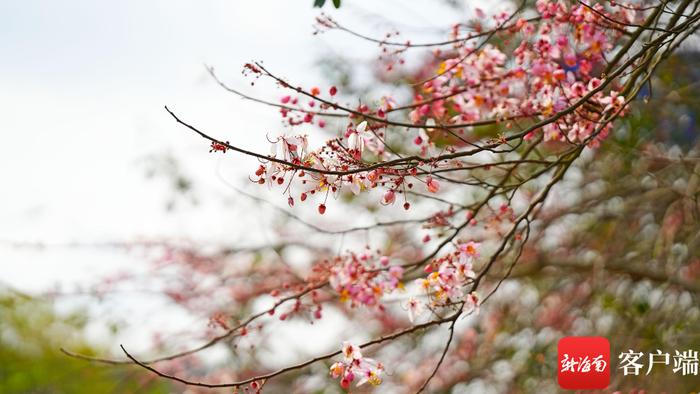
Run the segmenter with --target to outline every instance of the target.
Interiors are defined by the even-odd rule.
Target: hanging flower
[[[429,192],[433,193],[437,193],[440,189],[440,184],[434,179],[430,176],[429,175],[426,179],[426,186]]]
[[[364,121],[357,125],[354,131],[350,131],[348,138],[348,147],[355,159],[360,160],[365,149],[365,145],[370,137],[371,133],[367,131],[367,121]]]
[[[407,302],[406,307],[408,314],[409,320],[412,324],[415,319],[422,311],[424,306],[422,302],[414,297],[410,297]]]
[[[382,201],[383,204],[385,205],[389,205],[394,203],[396,198],[395,193],[393,190],[388,190],[384,195]]]
[[[479,314],[479,305],[480,307],[479,300],[480,302],[477,292],[471,292],[466,298],[463,308],[464,313],[469,314],[473,312],[475,314]]]
[[[333,379],[341,378],[340,383],[344,389],[348,389],[351,383],[358,377],[356,386],[360,386],[368,382],[372,385],[378,385],[382,383],[381,375],[384,370],[384,366],[379,362],[373,359],[365,357],[362,355],[359,347],[348,342],[344,342],[342,348],[343,360],[335,363],[330,368],[330,374]]]

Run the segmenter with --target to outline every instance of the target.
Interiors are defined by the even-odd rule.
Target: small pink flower
[[[330,373],[333,378],[337,378],[343,374],[345,370],[345,366],[344,364],[340,362],[335,362],[330,368]]]
[[[384,194],[383,198],[383,201],[382,201],[384,205],[389,205],[394,203],[396,198],[395,193],[393,190],[389,190]]]
[[[396,266],[392,266],[389,270],[390,275],[395,278],[399,279],[403,276],[404,270],[404,268],[400,266],[394,265]]]
[[[467,297],[465,301],[465,303],[463,307],[463,311],[467,314],[473,313],[478,315],[479,311],[479,298],[476,292],[471,292]]]
[[[346,361],[350,361],[362,359],[362,355],[359,347],[356,346],[351,343],[346,341],[347,342],[343,342],[342,352]]]
[[[408,300],[406,307],[407,309],[409,320],[412,324],[416,317],[421,313],[423,309],[423,305],[421,301],[411,296]]]
[[[470,241],[464,244],[460,244],[458,247],[460,252],[469,257],[476,258],[480,257],[479,256],[478,248],[480,247],[480,243],[474,242],[475,241]]]
[[[379,385],[382,381],[380,376],[384,369],[382,363],[370,358],[363,357],[358,346],[356,346],[348,342],[343,343],[342,351],[344,358],[343,360],[335,363],[330,367],[330,375],[334,378],[341,377],[340,384],[344,389],[348,389],[350,385],[355,379],[356,374],[359,378],[357,383],[357,387],[368,382],[373,385]]]
[[[426,179],[426,185],[429,192],[433,193],[437,193],[440,189],[440,184],[430,176],[429,175]]]
[[[588,86],[588,91],[593,90],[599,87],[602,83],[603,82],[599,79],[597,78],[593,78],[589,81]]]
[[[380,262],[382,266],[388,266],[388,265],[390,261],[388,256],[383,256],[380,258]]]

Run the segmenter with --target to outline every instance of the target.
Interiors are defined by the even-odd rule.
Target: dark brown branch
[[[211,339],[203,345],[167,356],[156,358],[146,361],[142,361],[143,364],[152,364],[158,362],[171,360],[191,355],[213,346],[221,341],[234,335],[236,332],[245,327],[255,320],[267,314],[281,305],[291,300],[297,299],[314,290],[319,289],[328,284],[327,281],[315,285],[295,294],[282,298],[276,302],[272,307],[251,316],[243,322],[230,329],[225,333]],[[75,353],[63,348],[59,349],[65,354],[72,357],[85,360],[109,364],[131,364],[133,361],[125,360],[120,360],[92,357]]]
[[[210,75],[215,81],[219,85],[225,90],[239,96],[243,99],[278,108],[293,112],[299,112],[328,117],[340,117],[347,118],[347,114],[341,113],[333,113],[309,110],[301,108],[289,106],[268,101],[251,96],[233,88],[232,88],[219,79],[215,73],[213,67],[205,65],[205,67]]]
[[[513,24],[497,27],[493,29],[474,34],[468,34],[467,36],[433,43],[412,43],[409,41],[405,42],[387,41],[389,40],[378,39],[353,31],[333,21],[334,27],[335,28],[350,34],[356,37],[385,46],[394,46],[410,48],[420,48],[442,46],[454,44],[459,44],[488,35],[494,32],[509,30],[513,28],[517,25]],[[525,20],[529,23],[539,21],[541,17],[534,17]]]
[[[331,358],[341,354],[341,351],[336,351],[324,354],[300,363],[280,369],[274,372],[269,373],[234,382],[224,383],[207,383],[188,380],[177,376],[165,373],[140,361],[126,351],[122,344],[121,349],[132,362],[156,374],[161,377],[179,382],[186,385],[210,388],[239,387],[249,384],[256,381],[267,380],[291,371],[302,369],[317,362]],[[423,329],[453,321],[457,319],[461,313],[461,310],[452,315],[444,318],[434,320],[407,328],[386,336],[381,337],[362,344],[358,347],[363,348],[383,343]]]
[[[449,329],[449,336],[439,359],[432,372],[415,394],[419,394],[425,390],[432,379],[437,373],[445,358],[453,339],[454,333],[454,329],[457,318],[451,322]]]

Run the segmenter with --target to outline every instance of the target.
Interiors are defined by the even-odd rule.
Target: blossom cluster
[[[365,121],[346,131],[348,146],[341,146],[337,140],[331,140],[320,150],[308,152],[308,137],[304,135],[282,135],[272,142],[270,157],[280,160],[271,160],[259,166],[255,173],[257,183],[283,187],[288,197],[289,206],[293,206],[297,200],[304,202],[310,195],[321,194],[327,198],[330,193],[336,193],[343,189],[357,195],[364,191],[382,186],[387,189],[382,195],[382,203],[386,205],[393,204],[396,200],[396,195],[402,193],[401,188],[413,188],[413,184],[405,181],[406,177],[417,175],[417,170],[398,170],[390,168],[382,168],[345,175],[328,174],[327,171],[347,171],[361,162],[362,152],[369,149],[380,155],[381,149]],[[429,177],[426,180],[426,190],[436,193],[439,188],[438,182]],[[292,189],[292,183],[296,177],[300,178],[301,192]],[[324,214],[326,209],[325,201],[318,206],[319,213]],[[410,205],[406,201],[403,206],[407,210]]]
[[[383,295],[396,289],[403,287],[401,280],[404,270],[401,266],[389,266],[389,257],[383,256],[378,259],[370,253],[357,254],[349,253],[348,255],[336,257],[331,264],[329,282],[331,286],[340,296],[341,302],[349,301],[352,307],[362,305],[382,308],[379,302]]]
[[[384,366],[375,360],[363,356],[359,347],[348,342],[344,342],[342,348],[343,360],[335,363],[330,368],[330,374],[335,379],[340,377],[340,384],[344,389],[348,389],[351,383],[357,379],[357,387],[368,382],[372,385],[379,385],[382,381],[380,376],[384,370]]]
[[[585,104],[529,134],[529,138],[540,132],[546,141],[562,141],[586,143],[594,146],[607,135],[610,125],[600,123],[605,116],[624,112],[625,100],[615,88],[605,93],[599,88],[604,81],[594,76],[601,72],[605,64],[604,55],[612,50],[614,41],[620,33],[607,27],[606,10],[599,4],[590,8],[581,4],[569,6],[560,1],[537,0],[537,7],[540,17],[536,23],[522,18],[513,24],[510,33],[520,32],[523,40],[509,55],[493,45],[486,45],[482,48],[460,44],[455,50],[455,55],[446,59],[439,64],[438,76],[425,82],[414,100],[415,109],[408,115],[413,123],[429,122],[452,126],[463,124],[468,127],[470,123],[488,119],[502,119],[506,120],[536,117],[541,121],[565,110],[590,93]],[[635,21],[635,14],[627,12],[624,16],[630,23]]]
[[[257,183],[283,186],[290,205],[319,193],[324,200],[318,206],[318,213],[325,214],[328,195],[346,190],[356,194],[379,187],[383,188],[381,204],[392,205],[403,193],[405,210],[410,208],[405,192],[421,182],[429,193],[437,193],[441,190],[437,177],[432,172],[437,169],[459,168],[464,163],[459,160],[430,160],[446,151],[453,152],[473,138],[470,133],[477,126],[491,124],[501,125],[504,133],[520,122],[542,121],[544,125],[521,136],[525,140],[542,137],[545,141],[596,146],[609,134],[612,119],[625,114],[627,103],[619,86],[605,79],[606,55],[613,51],[615,42],[622,33],[610,25],[613,18],[631,24],[639,22],[644,12],[620,8],[615,4],[605,7],[601,5],[569,4],[562,1],[538,0],[536,6],[537,18],[511,20],[511,15],[505,11],[492,16],[494,26],[479,25],[477,31],[490,30],[507,41],[497,46],[483,43],[468,36],[455,40],[452,49],[435,51],[435,62],[430,62],[423,83],[417,83],[411,104],[399,106],[394,98],[385,96],[375,103],[343,106],[337,99],[338,89],[332,86],[326,91],[316,87],[305,89],[281,82],[281,87],[293,89],[298,96],[285,95],[281,98],[280,111],[289,126],[312,124],[326,128],[325,115],[347,114],[347,123],[339,131],[338,137],[329,140],[317,150],[309,151],[307,135],[283,135],[272,141],[271,160],[261,164],[255,172]],[[410,123],[413,135],[401,149],[415,152],[426,161],[382,166],[370,166],[391,159],[396,151],[387,147],[386,139],[396,121],[389,121],[389,115],[402,112]],[[460,138],[462,142],[450,138],[447,145],[436,146],[437,135]],[[224,146],[213,146],[212,150],[225,152]],[[506,143],[505,134],[501,134],[500,143]],[[519,45],[512,41],[515,37],[520,38]]]
[[[458,244],[456,251],[433,261],[424,268],[428,275],[424,278],[416,280],[420,287],[430,299],[430,306],[447,306],[464,302],[463,309],[465,313],[478,312],[479,306],[479,299],[475,291],[465,295],[465,288],[476,276],[473,267],[474,260],[479,257],[479,243],[471,241]],[[407,305],[408,314],[411,321],[422,311],[425,305],[419,300],[415,298],[410,298]]]

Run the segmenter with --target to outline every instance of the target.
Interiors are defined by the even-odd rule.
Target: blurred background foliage
[[[552,198],[556,202],[543,209],[533,229],[531,240],[509,278],[483,309],[477,325],[458,338],[452,367],[445,367],[437,377],[438,392],[525,393],[559,392],[556,377],[557,342],[560,337],[574,335],[608,337],[611,343],[612,380],[610,390],[680,393],[697,391],[700,386],[700,376],[685,376],[672,372],[674,351],[700,350],[700,121],[700,54],[695,43],[691,43],[661,65],[633,102],[629,114],[616,123],[614,131],[600,148],[588,150]],[[328,76],[346,88],[372,96],[371,83],[358,82],[351,73],[331,65],[348,63],[334,57],[322,61],[329,69]],[[618,355],[631,349],[644,354],[640,361],[645,365],[639,376],[623,376]],[[649,354],[658,350],[671,355],[670,366],[655,365],[647,377]],[[384,74],[376,77],[395,86],[408,85],[414,76]],[[508,271],[510,256],[503,259],[500,271],[489,276],[496,282]],[[481,135],[495,135],[497,128],[482,128]],[[416,348],[421,346],[419,338],[413,344]]]
[[[484,344],[483,339],[492,337],[492,345],[476,351],[475,359],[508,360],[515,377],[501,392],[557,392],[555,363],[557,338],[569,335],[598,335],[608,337],[611,343],[612,380],[610,390],[680,393],[696,391],[700,385],[700,377],[673,373],[673,358],[669,366],[656,365],[647,377],[649,353],[700,350],[700,203],[700,151],[698,143],[700,104],[700,54],[692,49],[678,53],[659,68],[655,77],[639,94],[627,116],[616,124],[615,130],[602,146],[577,163],[574,174],[563,185],[558,194],[561,201],[542,212],[531,242],[511,275],[510,294],[496,295],[488,313],[493,317],[476,331],[483,335],[476,343]],[[640,360],[645,366],[639,376],[623,376],[618,355],[631,349],[645,354]],[[494,280],[503,275],[503,271],[494,275]]]
[[[6,394],[47,393],[168,393],[169,389],[166,382],[155,378],[143,370],[132,367],[100,365],[68,357],[59,351],[61,347],[66,347],[86,355],[104,354],[103,350],[87,341],[85,337],[87,318],[85,313],[79,310],[68,313],[58,313],[51,301],[21,294],[6,287],[0,287],[0,393]]]
[[[641,352],[700,350],[700,220],[698,200],[700,193],[700,155],[698,136],[700,105],[700,53],[691,48],[674,55],[658,69],[655,77],[640,93],[628,116],[618,122],[613,133],[598,150],[590,150],[558,193],[570,202],[542,212],[527,249],[504,285],[484,307],[478,323],[455,339],[454,353],[435,381],[440,392],[478,392],[483,393],[556,392],[556,344],[559,337],[571,335],[600,335],[611,339],[613,369],[619,366],[617,354],[630,349]],[[103,355],[105,350],[85,340],[85,313],[57,314],[51,302],[0,288],[0,393],[163,393],[171,390],[167,383],[137,368],[105,366],[69,358],[58,351],[62,346],[86,355]],[[614,369],[611,388],[622,390],[646,389],[650,392],[689,392],[700,388],[700,378],[672,373],[672,367],[657,366],[649,376],[626,376]],[[330,77],[348,93],[372,94],[377,80],[357,84],[347,61],[336,56],[320,60]],[[175,159],[149,162],[154,173],[172,179],[174,194],[196,201],[191,179],[179,173]],[[328,371],[322,365],[270,381],[269,392],[305,392],[299,378],[317,379]],[[412,352],[426,355],[419,338],[408,338],[402,364],[396,364],[396,379],[410,385]],[[226,365],[227,370],[243,370],[259,362],[254,356],[240,357],[242,351],[231,345],[232,359],[241,364]],[[507,265],[502,263],[503,270],[492,274],[494,282],[504,275]],[[397,231],[392,242],[411,238]],[[340,392],[335,384],[317,392]],[[410,81],[405,76],[393,82],[400,87]],[[245,304],[231,308],[245,316]],[[314,387],[325,387],[326,380]]]

